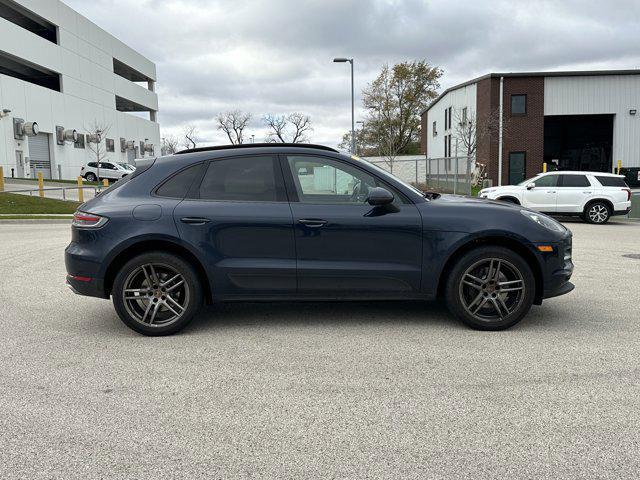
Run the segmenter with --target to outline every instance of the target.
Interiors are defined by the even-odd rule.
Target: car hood
[[[444,194],[430,202],[439,202],[443,204],[449,204],[459,206],[478,207],[480,206],[488,208],[495,208],[502,211],[505,210],[520,210],[524,208],[520,206],[512,203],[481,198],[456,195],[452,195]]]

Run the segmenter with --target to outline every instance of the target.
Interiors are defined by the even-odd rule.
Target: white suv
[[[115,163],[106,162],[100,162],[99,177],[101,179],[118,180],[133,172]],[[98,162],[89,162],[87,166],[83,166],[81,169],[80,175],[86,179],[87,181],[94,182],[98,180]]]
[[[556,171],[540,174],[517,185],[504,186],[484,189],[479,192],[479,197],[515,203],[531,209],[550,214],[579,216],[586,222],[598,224],[605,224],[612,215],[624,215],[630,212],[631,206],[631,191],[621,175],[597,172]]]

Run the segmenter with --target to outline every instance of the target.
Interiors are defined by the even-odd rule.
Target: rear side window
[[[600,176],[596,176],[596,178],[601,185],[607,187],[624,187],[628,188],[628,186],[623,178],[618,177]]]
[[[230,201],[253,201],[272,202],[283,200],[281,175],[279,171],[279,167],[274,157],[268,156],[252,156],[217,160],[210,162],[199,189],[199,195],[201,199]]]
[[[565,187],[587,187],[591,186],[591,185],[588,179],[585,175],[561,175],[561,182],[560,186]]]
[[[186,196],[189,189],[201,170],[202,164],[196,164],[181,171],[171,177],[160,186],[156,191],[156,195],[164,197],[177,198],[183,199]]]

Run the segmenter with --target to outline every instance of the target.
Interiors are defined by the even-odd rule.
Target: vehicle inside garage
[[[545,116],[544,123],[544,160],[549,165],[557,164],[558,170],[574,170],[610,172],[612,167],[613,124],[614,115],[577,115]]]

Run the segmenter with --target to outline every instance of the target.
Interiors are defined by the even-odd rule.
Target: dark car
[[[318,145],[252,144],[189,150],[172,156],[139,161],[136,171],[80,207],[74,218],[71,243],[66,250],[67,284],[78,294],[112,299],[120,318],[131,328],[146,335],[163,335],[177,332],[192,319],[203,303],[230,301],[323,300],[396,300],[445,298],[451,311],[469,327],[486,330],[500,330],[516,324],[534,303],[572,291],[571,233],[556,220],[521,207],[482,199],[424,193],[364,161]]]

